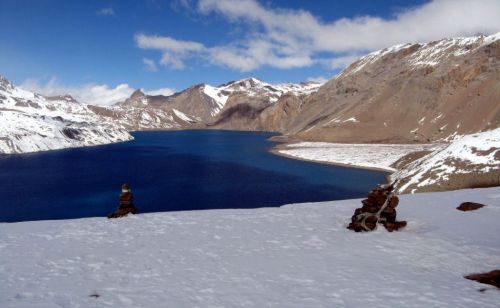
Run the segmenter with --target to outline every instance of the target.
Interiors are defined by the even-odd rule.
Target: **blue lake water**
[[[0,157],[0,222],[7,222],[104,216],[116,209],[122,183],[129,183],[133,191],[136,205],[142,213],[147,212],[236,208],[273,207],[291,203],[321,201],[363,197],[374,185],[385,182],[385,174],[381,172],[325,165],[280,157],[268,152],[276,143],[267,140],[274,134],[266,133],[194,130],[196,131],[145,132],[132,133],[136,140],[120,144]]]

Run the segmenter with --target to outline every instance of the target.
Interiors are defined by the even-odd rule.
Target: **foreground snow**
[[[485,307],[499,307],[500,290],[462,278],[465,274],[489,271],[500,267],[500,187],[402,196],[397,215],[410,223],[402,232],[388,233],[382,228],[370,234],[353,233],[345,228],[360,200],[351,200],[248,210],[221,210],[146,214],[114,220],[99,218],[59,221],[42,221],[0,225],[0,307],[305,307]],[[481,202],[488,206],[474,212],[460,212],[454,208],[463,201]]]
[[[279,153],[289,156],[307,160],[330,163],[385,170],[390,171],[397,170],[390,166],[402,157],[413,152],[428,150],[432,150],[440,146],[427,144],[346,144],[319,142],[303,142],[289,145],[285,149],[279,150]]]

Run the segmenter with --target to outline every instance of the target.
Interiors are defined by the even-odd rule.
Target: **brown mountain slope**
[[[287,133],[304,140],[347,142],[421,142],[441,140],[457,134],[466,134],[494,128],[500,126],[500,33],[494,36],[444,40],[423,44],[409,44],[391,47],[368,55],[355,62],[309,97],[298,116],[293,120]]]

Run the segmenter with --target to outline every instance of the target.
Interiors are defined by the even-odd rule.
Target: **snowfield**
[[[320,142],[302,142],[288,145],[286,149],[279,150],[279,153],[289,156],[306,160],[369,168],[379,169],[393,172],[397,170],[390,166],[403,156],[413,152],[422,151],[429,151],[440,147],[439,145],[425,144],[347,144]]]
[[[500,187],[492,188],[409,195],[403,195],[398,209],[398,218],[409,222],[408,227],[400,232],[388,233],[383,227],[372,233],[356,233],[345,229],[355,208],[360,206],[360,200],[349,200],[247,210],[219,210],[146,214],[114,220],[104,218],[0,224],[0,307],[366,307],[499,307],[500,289],[465,279],[462,275],[499,269],[500,262]],[[488,206],[473,212],[460,212],[454,208],[464,201],[480,202]]]

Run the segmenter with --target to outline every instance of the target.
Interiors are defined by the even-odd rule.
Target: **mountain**
[[[148,95],[137,89],[128,99],[111,106],[99,106],[82,104],[69,95],[47,97],[15,87],[5,78],[0,75],[0,153],[8,154],[41,151],[55,149],[104,144],[129,140],[133,137],[126,131],[193,128],[205,128],[216,120],[221,111],[230,109],[242,102],[247,103],[252,100],[257,100],[265,107],[270,107],[282,96],[307,94],[318,88],[319,84],[314,83],[271,85],[254,78],[250,78],[229,83],[216,87],[204,84],[194,86],[170,96]],[[252,129],[251,125],[240,125],[247,129]],[[255,130],[261,130],[259,125]]]
[[[290,125],[290,129],[286,133],[302,140],[345,142],[349,143],[372,142],[397,143],[442,141],[456,135],[464,135],[494,129],[500,125],[500,33],[488,37],[480,36],[468,38],[447,39],[423,44],[407,44],[395,46],[374,52],[356,61],[307,98],[300,112]]]
[[[284,95],[304,96],[314,92],[320,87],[322,83],[310,82],[295,84],[281,84],[273,85],[252,77],[216,86],[205,84],[196,85],[170,96],[149,96],[139,90],[135,91],[128,99],[115,105],[121,107],[129,107],[144,108],[152,110],[160,110],[183,114],[183,118],[188,119],[190,124],[196,127],[229,128],[247,130],[275,130],[274,127],[262,127],[262,125],[253,125],[251,122],[256,119],[250,117],[250,121],[245,117],[245,110],[257,110],[257,114],[276,103]],[[243,113],[242,117],[233,119],[237,113]]]
[[[296,84],[282,84],[272,85],[254,78],[249,78],[221,86],[213,92],[218,94],[219,99],[224,102],[224,106],[213,122],[208,124],[209,127],[214,128],[245,130],[272,131],[285,132],[288,127],[287,123],[299,113],[303,100],[309,95],[317,91],[323,83],[315,82],[307,82]]]
[[[24,153],[74,147],[89,146],[131,140],[132,136],[121,126],[109,121],[104,120],[93,112],[85,105],[79,103],[70,96],[45,97],[13,86],[8,80],[0,75],[0,154]]]

